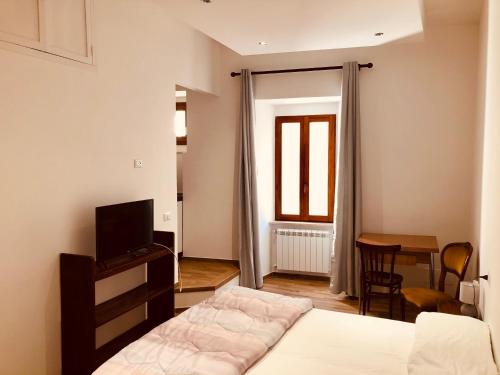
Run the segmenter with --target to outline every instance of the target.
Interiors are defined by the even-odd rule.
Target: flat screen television
[[[145,200],[112,205],[97,207],[95,211],[96,233],[96,257],[98,261],[104,262],[128,253],[132,253],[146,249],[153,244],[153,235],[154,203],[153,199]]]

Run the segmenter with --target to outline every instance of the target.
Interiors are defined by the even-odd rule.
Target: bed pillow
[[[408,362],[408,375],[497,375],[498,371],[493,359],[489,329],[487,324],[477,319],[455,315],[423,312],[418,315],[416,322],[415,338],[413,346]]]

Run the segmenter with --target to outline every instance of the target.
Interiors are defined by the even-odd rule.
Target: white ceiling
[[[200,0],[167,0],[174,14],[188,24],[242,55],[260,54],[369,46],[377,45],[404,38],[422,32],[422,18],[419,0],[213,0],[209,5]],[[374,37],[375,32],[384,32],[383,37]],[[259,46],[259,41],[266,41],[268,46]],[[439,2],[446,1],[450,2],[463,0],[431,0]],[[464,0],[472,2],[480,0]]]

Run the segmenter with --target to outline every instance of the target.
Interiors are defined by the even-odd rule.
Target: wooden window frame
[[[333,223],[333,215],[335,187],[335,175],[336,115],[311,115],[309,116],[277,116],[275,119],[275,221],[315,222]],[[329,143],[328,150],[329,154],[328,167],[328,215],[324,216],[313,215],[309,215],[309,130],[311,122],[329,122]],[[300,123],[300,215],[289,215],[281,213],[282,205],[282,183],[281,179],[282,169],[282,123]]]
[[[185,120],[186,128],[187,130],[187,103],[185,102],[176,102],[176,111],[184,111],[185,115]],[[187,145],[187,136],[182,136],[184,137],[176,137],[176,145]]]

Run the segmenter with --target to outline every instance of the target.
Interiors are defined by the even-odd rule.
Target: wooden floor
[[[348,313],[358,314],[358,299],[348,298],[337,299],[329,290],[329,279],[317,279],[305,278],[293,275],[274,274],[264,278],[264,287],[260,290],[291,296],[307,297],[312,299],[313,303],[316,308],[341,312]],[[385,318],[389,318],[388,309],[388,300],[382,297],[372,298],[371,310],[367,315]],[[407,321],[414,322],[417,312],[408,305],[406,315]],[[395,301],[393,314],[395,319],[400,319],[401,315],[399,306],[399,300]]]
[[[238,267],[235,263],[228,261],[219,261],[208,259],[208,260],[197,258],[182,258],[180,264],[183,292],[188,292],[214,290],[239,275],[240,271]],[[178,292],[178,286],[176,290]]]
[[[321,309],[358,314],[358,299],[346,298],[339,299],[329,291],[329,280],[282,274],[272,274],[264,279],[264,285],[261,290],[285,295],[311,298],[315,307]],[[188,292],[214,290],[240,274],[238,266],[232,262],[201,259],[197,258],[183,258],[180,263],[183,285],[183,292]],[[368,315],[385,318],[389,318],[388,309],[388,302],[386,298],[377,297],[372,300],[371,310]],[[414,321],[418,312],[407,305],[407,321]],[[396,300],[394,306],[394,319],[400,319],[399,300]]]

